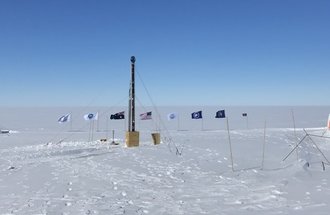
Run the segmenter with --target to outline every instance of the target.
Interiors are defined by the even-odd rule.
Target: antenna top
[[[131,62],[131,63],[135,63],[136,59],[135,56],[131,56],[131,60],[130,58]]]

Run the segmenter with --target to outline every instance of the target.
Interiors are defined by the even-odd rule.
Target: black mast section
[[[130,60],[131,60],[131,79],[129,97],[129,120],[128,131],[135,131],[135,62],[136,60],[134,56],[132,56]]]

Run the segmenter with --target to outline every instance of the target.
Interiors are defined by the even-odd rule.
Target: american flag
[[[143,120],[147,120],[152,119],[152,112],[148,112],[140,114],[140,119]]]

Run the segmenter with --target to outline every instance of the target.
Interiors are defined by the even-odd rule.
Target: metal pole
[[[108,141],[108,137],[109,125],[109,116],[106,115],[106,138]]]
[[[204,128],[204,122],[202,117],[201,122],[201,129],[203,132]]]
[[[70,113],[70,130],[72,133],[72,113]]]
[[[265,153],[266,137],[266,121],[265,119],[264,126],[264,135],[263,148],[262,153],[263,151],[262,156],[262,162],[261,169],[265,168],[264,167],[264,163]]]
[[[248,116],[246,116],[246,121],[247,129],[249,129]]]
[[[329,161],[324,154],[320,149],[315,142],[309,135],[306,131],[307,130],[303,129],[306,134],[312,142],[317,149],[321,154],[325,160],[326,160],[329,165],[330,163]]]
[[[131,82],[130,89],[129,110],[129,131],[135,131],[135,62],[136,60],[134,56],[132,56],[130,60],[131,60]]]
[[[92,124],[91,137],[91,143],[93,140],[94,126],[94,120],[92,120]]]
[[[291,109],[292,119],[293,119],[294,133],[296,139],[298,140],[296,132],[296,126],[294,114],[293,109]],[[298,151],[297,149],[296,152],[297,162],[299,160],[299,156]],[[296,145],[297,147],[297,143],[296,141]]]
[[[230,150],[230,154],[231,162],[232,170],[234,173],[234,167],[233,158],[232,149],[230,136],[229,125],[229,121],[227,116],[226,120],[227,118],[227,127],[228,137]]]
[[[129,101],[128,116],[128,131],[131,131],[131,117],[132,119],[131,112],[132,114],[131,107],[131,85],[130,83],[129,96]]]
[[[91,139],[91,135],[92,127],[92,123],[90,119],[89,121],[90,125],[89,132],[89,138],[88,140],[90,143]]]
[[[282,161],[284,161],[291,155],[293,151],[297,149],[298,147],[308,135],[306,134],[300,141],[290,152]]]

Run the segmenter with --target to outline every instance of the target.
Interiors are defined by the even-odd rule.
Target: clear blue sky
[[[126,0],[56,0],[52,1],[38,0],[0,0],[0,106],[80,106],[91,105],[100,106],[127,105],[128,90],[130,73],[130,55],[136,55],[136,70],[142,78],[156,105],[330,105],[330,1],[326,0],[145,0],[132,1]],[[151,105],[142,85],[137,77],[137,96],[142,105]]]

